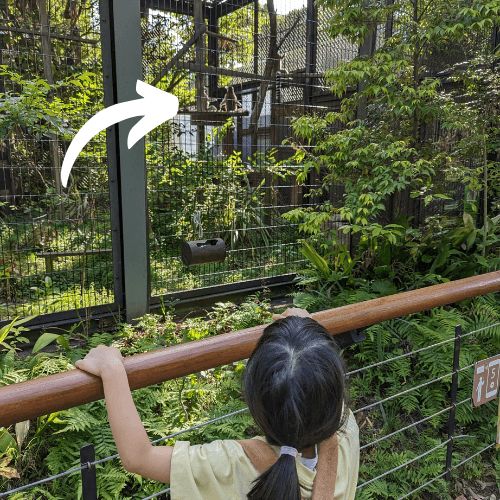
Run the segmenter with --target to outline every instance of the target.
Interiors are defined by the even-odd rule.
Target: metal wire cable
[[[244,412],[248,410],[248,407],[241,409],[236,411],[211,420],[195,426],[189,428],[159,439],[151,442],[153,444],[163,441],[184,433],[200,428],[207,425],[235,415]]]
[[[111,460],[111,459],[119,457],[119,453],[93,462],[88,462],[84,465],[43,479],[3,493],[0,493],[0,498],[12,493],[25,490],[26,489],[46,482],[50,480],[62,477],[86,468],[90,468],[95,465]],[[153,444],[163,441],[176,436],[202,427],[248,410],[248,407],[247,407],[203,423],[175,433],[151,442]],[[152,498],[154,497],[147,497]]]
[[[12,493],[24,490],[28,488],[42,484],[51,480],[56,479],[110,460],[119,457],[119,453],[96,461],[88,463],[84,465],[34,482],[2,493],[0,493],[0,498],[4,497]],[[247,407],[172,434],[151,442],[151,444],[155,444],[202,427],[249,410]],[[376,363],[355,371],[347,372],[347,376],[394,361],[417,353],[456,340],[452,338],[445,341],[434,344],[409,353]],[[453,372],[432,380],[356,410],[352,413],[354,414],[390,400],[453,375]],[[411,428],[451,409],[453,407],[448,407],[430,416],[381,438],[362,446],[361,450]],[[385,476],[403,467],[441,447],[448,443],[450,439],[406,463],[391,470],[369,481],[357,486],[359,488]],[[462,338],[499,325],[500,322],[492,325],[461,335]],[[447,473],[443,473],[415,490],[397,500],[401,500],[436,480]],[[495,442],[452,468],[456,468],[496,444]],[[148,500],[154,498],[163,493],[170,491],[169,488],[142,500]],[[458,370],[459,373],[474,366],[474,363]],[[458,406],[466,402],[471,400],[471,397],[454,405]]]
[[[428,455],[434,451],[444,446],[449,443],[453,439],[448,439],[439,445],[408,461],[372,479],[357,486],[356,490],[357,489],[361,488],[373,482],[386,476],[391,473],[396,471],[410,464],[423,457]]]
[[[451,338],[444,341],[413,351],[392,358],[358,369],[346,373],[346,376],[350,376],[357,373],[373,368],[386,364],[393,361],[407,357],[437,346],[445,344],[451,342],[455,340],[455,338]]]
[[[449,471],[445,471],[431,480],[408,493],[398,499],[398,500],[402,500],[430,484],[441,477],[445,476]],[[463,461],[456,465],[451,467],[450,471],[455,469],[459,467],[471,459],[478,455],[482,453],[496,444],[497,443],[492,443],[475,454],[469,457]]]
[[[444,409],[414,423],[396,431],[364,445],[360,447],[360,451],[368,447],[375,445],[375,444],[385,440],[409,429],[416,426],[452,409],[452,408],[460,405],[467,402],[471,401],[472,397],[462,401],[458,403],[454,406],[450,406]]]
[[[28,488],[42,484],[50,480],[66,476],[74,472],[77,472],[85,468],[90,468],[88,462],[86,465],[66,471],[62,473],[45,478],[23,486],[0,493],[0,498],[6,496],[15,492],[22,491]],[[92,462],[91,465],[92,465],[98,462]]]
[[[432,380],[396,394],[382,400],[369,405],[363,407],[352,412],[355,414],[359,412],[377,405],[388,401],[393,399],[399,396],[421,388],[448,377],[452,376],[454,372],[452,372],[445,375]]]
[[[496,326],[500,326],[500,322],[487,326],[461,335],[462,338],[466,337],[475,333],[477,333]]]
[[[440,478],[444,476],[449,472],[447,471],[445,471],[426,483],[415,489],[403,496],[398,499],[399,500],[401,500],[420,490],[426,486],[430,484]]]
[[[494,442],[473,455],[472,455],[455,466],[451,469],[457,468],[470,460],[476,456],[477,456],[493,446],[497,445],[496,444],[496,442]]]
[[[457,371],[458,373],[468,369],[475,366],[475,362],[474,364],[469,365],[458,370]]]
[[[168,493],[171,489],[170,487],[166,489],[154,494],[144,498],[141,500],[149,500],[155,498],[164,493]]]
[[[429,346],[424,347],[389,359],[348,372],[345,376],[350,376],[363,371],[380,366],[399,359],[405,358],[426,350],[445,344],[455,341],[455,337],[448,339]],[[470,332],[460,335],[460,339],[482,331],[495,326],[499,326],[500,322],[495,324]]]

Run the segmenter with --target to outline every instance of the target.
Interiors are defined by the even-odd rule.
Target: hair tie
[[[295,448],[286,446],[283,446],[281,447],[280,456],[284,455],[282,454],[286,454],[290,455],[294,457],[301,456],[301,452],[300,454]]]

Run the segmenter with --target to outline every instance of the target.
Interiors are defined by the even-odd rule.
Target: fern
[[[78,432],[91,430],[96,425],[100,425],[101,421],[96,418],[89,412],[84,410],[79,407],[76,407],[60,412],[59,417],[66,424],[64,428],[53,433],[57,434],[69,432]]]
[[[94,426],[91,433],[96,455],[96,457],[103,458],[113,455],[117,453],[117,449],[114,440],[113,435],[108,423],[101,423],[100,425]]]

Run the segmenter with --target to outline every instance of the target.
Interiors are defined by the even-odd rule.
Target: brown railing
[[[131,390],[142,388],[161,382],[248,358],[253,350],[266,325],[220,335],[211,338],[170,347],[125,358],[124,363]],[[482,275],[363,302],[313,314],[313,318],[326,327],[332,335],[368,326],[388,320],[500,290],[500,271]],[[42,378],[6,386],[0,388],[0,428],[16,423],[104,398],[101,378],[76,369],[68,372],[52,375]]]

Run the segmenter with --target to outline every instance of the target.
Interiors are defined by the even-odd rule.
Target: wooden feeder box
[[[195,265],[199,265],[209,263],[224,262],[226,255],[226,246],[223,240],[219,238],[191,241],[184,241],[181,250],[181,259],[184,265],[188,266]]]

